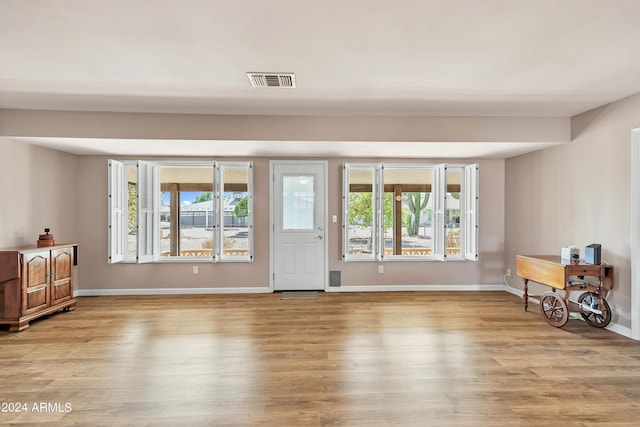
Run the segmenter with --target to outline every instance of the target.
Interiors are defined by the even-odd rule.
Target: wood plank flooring
[[[280,294],[171,296],[81,297],[76,311],[56,314],[32,323],[30,329],[14,334],[0,328],[0,425],[147,426],[505,426],[628,426],[640,424],[640,343],[572,318],[562,330],[547,325],[534,304],[526,314],[519,298],[504,292],[402,292],[394,293],[320,293],[317,300],[280,300]],[[16,412],[15,404],[26,404],[26,411]]]

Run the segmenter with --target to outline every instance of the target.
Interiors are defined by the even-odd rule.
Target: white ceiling
[[[383,1],[359,0],[326,0],[314,2],[295,0],[67,0],[0,0],[0,108],[69,110],[258,115],[506,116],[569,117],[640,91],[640,59],[637,44],[640,39],[640,0],[405,0]],[[251,89],[246,72],[295,72],[297,89]],[[493,148],[487,146],[484,155],[491,155]]]

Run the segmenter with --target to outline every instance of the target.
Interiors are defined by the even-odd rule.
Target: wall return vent
[[[258,88],[296,88],[295,75],[292,73],[259,73],[249,72],[247,75],[252,86]]]

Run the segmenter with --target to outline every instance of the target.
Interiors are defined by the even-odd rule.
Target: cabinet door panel
[[[71,248],[66,248],[62,249],[52,250],[52,274],[53,280],[57,281],[70,278],[72,274],[73,262],[73,253]]]
[[[24,310],[24,314],[29,314],[40,310],[48,306],[48,286],[41,286],[39,287],[32,287],[27,290],[25,300],[26,306]]]
[[[51,304],[53,305],[71,299],[73,291],[72,286],[73,252],[73,248],[65,248],[61,249],[52,250],[52,275],[51,298]]]
[[[48,283],[49,263],[49,252],[37,252],[35,253],[25,254],[23,264],[23,278],[25,286],[28,287],[40,286],[44,284]]]
[[[49,289],[50,255],[49,251],[43,251],[26,254],[24,254],[22,266],[23,276],[23,295],[22,308],[23,314],[29,314],[45,308],[49,305]]]
[[[71,284],[70,280],[65,280],[63,281],[58,281],[53,283],[52,287],[51,304],[53,305],[62,302],[66,300],[71,299],[72,295],[72,291]]]

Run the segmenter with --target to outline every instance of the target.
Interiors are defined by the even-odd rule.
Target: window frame
[[[108,166],[108,263],[161,263],[184,262],[253,262],[253,162],[180,161],[110,160]],[[160,256],[160,204],[161,194],[160,171],[162,167],[212,167],[212,185],[213,199],[212,256]],[[247,167],[248,218],[248,255],[224,257],[222,252],[223,215],[221,191],[224,187],[221,181],[221,168]],[[135,183],[137,191],[136,212],[137,216],[136,233],[136,256],[128,256],[128,168],[136,167],[137,182]],[[179,214],[176,219],[180,228]]]
[[[162,256],[160,248],[160,239],[157,240],[158,244],[154,258],[154,262],[159,263],[184,262],[217,262],[215,243],[219,225],[217,218],[217,214],[218,206],[216,202],[216,186],[217,182],[216,175],[216,169],[219,164],[215,161],[155,161],[158,171],[160,177],[160,170],[164,167],[207,168],[211,168],[212,172],[212,195],[213,193],[211,234],[212,248],[210,256],[194,256],[176,255]],[[157,195],[158,217],[160,210],[160,195],[163,191],[161,182],[159,180],[156,187]],[[180,239],[181,222],[180,206],[177,206],[178,211],[176,228],[178,239]],[[159,232],[159,226],[155,228]],[[181,191],[191,191],[185,189]],[[181,190],[177,190],[179,195]]]
[[[477,261],[478,257],[478,164],[409,164],[380,162],[382,163],[343,163],[343,233],[342,258],[343,262],[362,261]],[[385,255],[384,250],[385,231],[384,226],[384,169],[429,169],[432,173],[431,196],[432,202],[432,246],[430,255]],[[373,239],[372,245],[375,249],[373,254],[362,255],[350,253],[349,214],[350,170],[363,169],[375,169],[373,188],[376,188],[376,196],[372,197]],[[460,254],[447,254],[447,237],[448,231],[446,218],[447,212],[447,171],[454,169],[460,171],[460,246]],[[395,230],[394,239],[403,237]],[[398,220],[402,222],[402,218],[394,219],[394,229]]]
[[[355,164],[345,163],[343,166],[343,194],[342,198],[343,212],[343,252],[342,257],[343,261],[374,261],[378,260],[379,250],[375,236],[378,231],[377,223],[378,219],[377,211],[378,199],[378,193],[377,188],[378,186],[379,164],[371,163],[365,163]],[[371,213],[372,221],[371,246],[372,248],[371,253],[351,253],[350,244],[351,237],[349,232],[350,222],[349,197],[351,192],[350,185],[350,174],[352,170],[371,170],[372,180]]]
[[[380,227],[379,248],[380,253],[379,260],[408,261],[433,260],[433,244],[430,255],[410,255],[394,254],[399,246],[402,252],[402,235],[401,233],[402,225],[398,226],[398,219],[402,224],[402,208],[397,209],[395,203],[399,202],[395,199],[398,195],[395,190],[392,194],[394,220],[392,226],[394,228],[392,244],[393,248],[391,254],[385,254],[385,240],[384,217],[384,199],[385,189],[385,170],[406,170],[427,171],[432,173],[432,181],[433,179],[433,165],[427,164],[384,163],[381,163],[380,167],[381,171],[379,179],[379,200],[382,201],[382,205],[379,220]],[[398,218],[398,212],[400,212],[400,218]],[[403,190],[399,195],[402,197]],[[433,223],[432,225],[432,236],[433,234]],[[396,242],[399,238],[400,242]]]
[[[444,198],[445,202],[444,227],[444,241],[445,257],[447,261],[461,261],[466,260],[464,252],[464,247],[466,239],[464,228],[465,218],[465,211],[464,202],[466,199],[464,187],[465,173],[465,165],[455,164],[445,164],[445,187]],[[459,209],[460,213],[459,217],[460,223],[458,229],[460,232],[460,236],[459,253],[457,254],[448,252],[448,235],[450,230],[448,213],[449,207],[446,201],[448,193],[452,193],[449,189],[449,175],[452,171],[460,173]]]
[[[253,162],[220,162],[217,167],[217,180],[218,186],[214,194],[214,198],[217,198],[218,208],[218,215],[217,222],[219,225],[216,237],[216,260],[223,262],[253,262]],[[224,173],[225,169],[237,169],[247,167],[247,207],[248,253],[243,255],[228,255],[224,253],[224,211],[223,207],[224,199]]]

